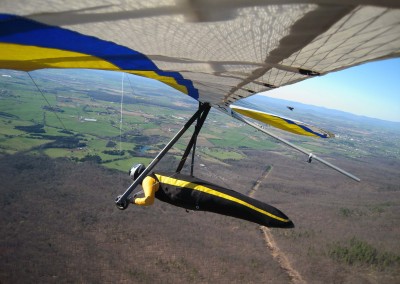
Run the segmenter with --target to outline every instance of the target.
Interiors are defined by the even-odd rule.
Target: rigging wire
[[[128,82],[132,91],[133,95],[135,95],[134,88],[131,81],[130,76],[126,77],[128,78]]]
[[[34,84],[39,92],[42,96],[50,108],[51,110],[52,108],[52,106],[48,100],[44,95],[44,94],[35,81],[32,77],[30,73],[31,72],[27,72],[27,73]],[[57,114],[55,111],[53,112],[57,118],[64,129],[66,131],[68,131],[65,126],[61,119]]]
[[[134,76],[137,76],[135,75],[129,74],[132,76],[127,76],[128,80],[128,82],[132,91],[133,97],[134,95],[134,99],[135,99],[135,95],[136,95],[134,86],[133,85],[130,78]],[[137,108],[143,113],[145,113],[144,109],[141,107],[141,103],[137,102],[139,101],[137,100],[134,101],[135,108]]]
[[[122,73],[121,88],[121,93],[120,110],[120,127],[119,127],[120,132],[119,151],[121,155],[122,153],[122,136],[123,118],[123,108],[124,90],[124,83],[125,73]]]
[[[124,83],[125,73],[122,73],[121,84],[121,91],[120,110],[120,123],[119,128],[120,132],[119,139],[119,152],[122,158],[122,135],[123,117],[123,108],[124,90]],[[119,174],[119,181],[121,185],[122,183],[122,174]]]
[[[223,176],[217,174],[215,170],[214,171],[210,169],[209,168],[205,163],[204,165],[202,168],[203,168],[208,172],[209,176],[214,177],[215,179],[215,177],[221,181],[226,188],[231,188],[231,185],[228,185],[226,179],[222,177]]]

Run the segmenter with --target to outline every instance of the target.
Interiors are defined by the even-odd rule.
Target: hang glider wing
[[[335,135],[327,131],[305,123],[291,119],[276,115],[243,107],[237,106],[232,105],[231,108],[233,111],[272,126],[295,134],[314,137],[325,138],[331,138]]]
[[[194,98],[198,99],[198,92],[193,86],[192,82],[183,78],[178,72],[169,72],[160,70],[148,57],[136,51],[120,45],[94,37],[82,34],[66,29],[51,26],[27,19],[22,17],[0,14],[0,68],[27,71],[48,68],[78,68],[123,71],[161,81]]]
[[[202,102],[207,102],[221,110],[229,111],[229,105],[238,100],[254,94],[297,82],[309,78],[374,60],[397,57],[400,53],[400,2],[396,0],[363,0],[261,1],[257,0],[217,1],[171,1],[124,1],[119,4],[112,4],[104,0],[73,0],[69,1],[55,0],[39,0],[32,2],[5,0],[0,2],[0,67],[26,71],[44,68],[89,68],[122,71],[159,80]]]

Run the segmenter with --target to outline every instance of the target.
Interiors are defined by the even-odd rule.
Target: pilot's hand
[[[135,204],[135,201],[134,203],[136,196],[137,198],[137,194],[134,194],[134,195],[127,198],[129,202],[130,203]]]

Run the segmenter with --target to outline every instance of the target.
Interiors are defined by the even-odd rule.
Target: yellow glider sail
[[[280,129],[286,131],[296,134],[301,135],[314,137],[325,138],[330,138],[334,137],[334,134],[330,132],[305,123],[287,118],[272,114],[264,112],[246,108],[238,106],[231,105],[230,108],[234,111],[238,113],[248,117]]]

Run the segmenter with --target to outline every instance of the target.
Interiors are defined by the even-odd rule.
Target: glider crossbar
[[[248,120],[241,115],[233,111],[231,113],[232,117],[233,117],[247,124],[268,135],[276,139],[290,147],[307,155],[308,156],[308,160],[310,163],[312,159],[318,160],[320,162],[331,168],[348,177],[358,182],[360,182],[359,178],[344,170],[322,159],[302,148],[297,146],[290,142],[270,132],[263,128],[259,125]]]
[[[153,160],[139,176],[126,190],[123,194],[117,197],[115,201],[116,206],[120,209],[123,210],[127,208],[127,198],[132,192],[142,181],[152,170],[164,156],[172,147],[194,122],[197,119],[203,114],[205,110],[210,109],[210,105],[205,103],[200,105],[197,111],[185,124],[178,132]]]

